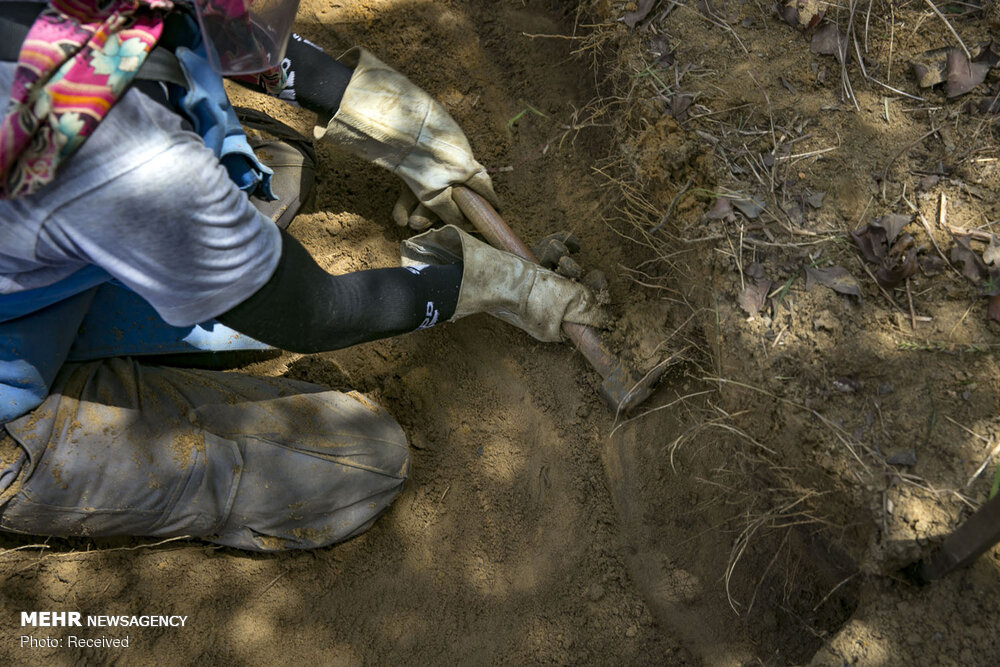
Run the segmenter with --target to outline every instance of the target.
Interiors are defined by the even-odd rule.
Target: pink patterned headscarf
[[[51,0],[29,30],[21,49],[6,114],[0,126],[0,198],[13,198],[32,193],[53,179],[57,166],[84,142],[124,92],[161,35],[164,15],[173,8],[173,0]]]

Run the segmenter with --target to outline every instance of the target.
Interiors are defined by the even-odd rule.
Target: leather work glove
[[[486,170],[474,157],[467,139],[455,121],[441,105],[424,91],[363,48],[355,47],[341,57],[339,61],[355,69],[337,112],[325,127],[316,126],[313,133],[316,139],[324,138],[363,158],[396,173],[407,186],[393,210],[396,223],[423,230],[438,217],[450,224],[458,224],[464,219],[452,196],[452,185],[466,185],[496,206],[499,202]]]
[[[474,313],[484,312],[514,325],[540,341],[553,342],[561,340],[560,329],[564,321],[601,327],[605,319],[592,293],[585,287],[515,255],[495,248],[474,238],[452,224],[403,241],[401,252],[403,266],[463,263],[463,273],[457,306],[452,321]]]

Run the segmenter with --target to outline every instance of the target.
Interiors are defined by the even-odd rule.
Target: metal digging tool
[[[658,368],[643,376],[638,375],[605,349],[597,330],[592,327],[573,323],[563,322],[562,331],[568,336],[594,369],[604,378],[599,388],[599,393],[602,398],[616,414],[625,414],[646,400],[652,393],[665,368]],[[534,263],[539,263],[532,251],[520,240],[490,204],[482,197],[466,187],[455,187],[453,196],[460,209],[491,245],[517,255]]]
[[[1000,540],[1000,493],[986,502],[959,527],[947,536],[939,550],[926,560],[912,566],[910,570],[918,580],[925,583],[939,579],[960,568],[968,565]]]

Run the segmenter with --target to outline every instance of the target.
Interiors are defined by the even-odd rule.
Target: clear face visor
[[[300,0],[194,0],[194,5],[210,64],[219,73],[225,75],[236,75],[260,72],[277,66],[283,58]]]

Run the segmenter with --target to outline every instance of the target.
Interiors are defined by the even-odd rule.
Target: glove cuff
[[[393,69],[362,47],[354,47],[337,59],[354,70],[337,112],[326,125],[314,127],[314,139],[329,141],[346,149],[352,153],[396,173],[406,156],[419,140],[423,121],[428,112],[430,99],[403,75]]]
[[[511,253],[499,250],[476,239],[454,226],[449,225],[414,237],[403,242],[401,253],[403,265],[463,263],[463,275],[456,309],[451,321],[473,313],[485,312],[520,328],[538,340],[552,343],[561,340],[561,324],[565,321],[596,325],[604,320],[591,293],[586,288]]]

